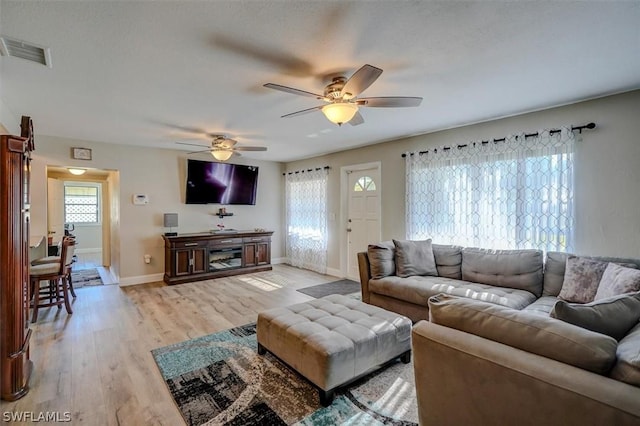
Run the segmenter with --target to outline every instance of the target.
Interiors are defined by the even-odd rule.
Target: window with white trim
[[[65,183],[64,188],[64,223],[85,224],[96,224],[100,223],[100,188],[98,184],[86,183]]]

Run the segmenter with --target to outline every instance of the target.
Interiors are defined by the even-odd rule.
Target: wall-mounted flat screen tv
[[[186,204],[226,204],[255,205],[258,179],[258,167],[245,165],[204,161],[188,159],[187,168],[186,193]]]

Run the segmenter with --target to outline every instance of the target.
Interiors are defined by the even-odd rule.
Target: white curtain
[[[573,162],[576,137],[570,128],[562,128],[559,132],[539,131],[538,136],[527,137],[523,134],[506,137],[504,142],[473,142],[464,147],[439,148],[423,154],[406,155],[406,211],[407,239],[433,238],[434,243],[454,244],[498,249],[535,248],[550,251],[574,251],[574,209]]]
[[[326,273],[327,263],[327,185],[328,173],[327,169],[320,169],[286,174],[285,190],[286,204],[286,255],[289,259],[291,265],[313,270],[322,273]]]

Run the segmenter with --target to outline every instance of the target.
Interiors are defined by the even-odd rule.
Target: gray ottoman
[[[342,295],[331,295],[319,299],[282,308],[275,308],[259,313],[257,324],[258,353],[263,354],[267,350],[290,366],[319,388],[320,400],[323,406],[331,405],[336,388],[354,380],[378,368],[382,365],[398,357],[405,363],[410,362],[411,348],[410,338],[412,323],[408,318]]]

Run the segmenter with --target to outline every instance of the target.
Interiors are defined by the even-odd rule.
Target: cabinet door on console
[[[190,274],[190,260],[191,254],[190,256],[191,249],[178,249],[180,250],[175,250],[174,261],[175,276],[186,275]]]
[[[208,272],[209,268],[208,257],[208,249],[205,248],[201,249],[192,249],[192,273],[199,273]]]
[[[244,246],[243,261],[244,265],[242,266],[255,266],[257,263],[256,248],[256,244],[246,244],[246,242]]]
[[[257,243],[256,246],[257,250],[256,257],[256,265],[270,264],[270,243]]]

